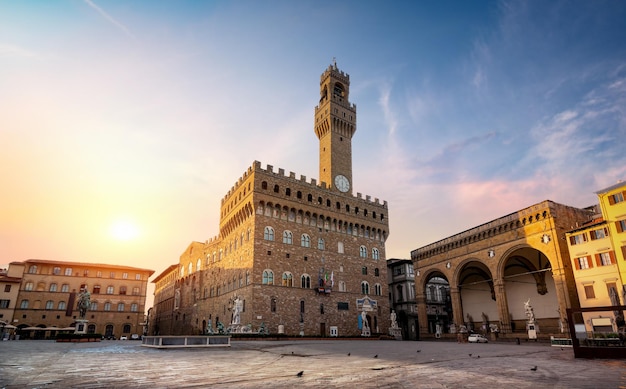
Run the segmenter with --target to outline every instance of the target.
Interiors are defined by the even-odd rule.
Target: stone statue
[[[85,319],[86,314],[91,305],[90,297],[90,293],[85,289],[82,289],[79,295],[77,306],[77,308],[79,311],[79,315],[81,319]]]
[[[243,303],[241,299],[237,296],[233,302],[233,309],[232,320],[231,324],[240,324],[240,314],[243,308]]]
[[[363,329],[369,329],[369,325],[367,320],[367,316],[365,311],[362,311],[361,314],[362,323]]]
[[[525,307],[525,313],[527,317],[527,320],[528,324],[534,324],[535,322],[535,318],[534,311],[531,305],[530,304],[530,298],[524,303]]]
[[[397,317],[395,312],[393,309],[390,315],[391,323],[391,328],[398,328],[398,324],[396,320]]]

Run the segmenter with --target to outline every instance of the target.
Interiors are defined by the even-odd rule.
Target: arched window
[[[369,283],[366,281],[361,282],[362,294],[367,295],[369,294]]]
[[[64,301],[60,301],[58,304],[58,310],[65,310],[66,308],[66,302]]]
[[[129,324],[124,324],[123,329],[123,333],[130,333],[131,329],[131,325]]]
[[[279,185],[274,185],[274,191],[275,193],[279,193]]]
[[[27,282],[25,285],[25,291],[32,291],[34,287],[34,283],[32,282]]]
[[[291,273],[289,272],[284,272],[282,276],[282,286],[291,287],[293,286],[293,277]]]
[[[111,309],[111,304],[110,302],[106,302],[104,305],[104,311],[110,311]]]
[[[196,267],[198,271],[201,269],[201,261],[200,257],[197,261]]]
[[[188,265],[188,274],[192,274],[193,272],[193,264],[190,262]]]
[[[49,291],[52,292],[56,292],[57,290],[57,284],[55,283],[51,283],[50,286]]]
[[[52,310],[54,307],[54,302],[52,300],[48,300],[46,303],[45,309],[48,310]]]
[[[374,260],[378,260],[379,258],[379,250],[376,248],[372,248],[372,257]]]
[[[301,246],[309,248],[310,246],[310,236],[306,234],[302,234],[301,239]]]
[[[321,250],[325,250],[325,244],[324,239],[320,238],[318,240],[318,249]]]
[[[98,309],[98,303],[96,301],[92,301],[94,302],[91,302],[91,305],[89,310],[92,311],[97,311]],[[59,309],[61,309],[60,307]],[[63,309],[65,309],[64,307]]]
[[[376,277],[380,276],[379,268],[375,268],[374,270],[374,274]]]
[[[267,226],[264,230],[264,239],[269,241],[273,241],[274,239],[274,229],[271,227]]]
[[[273,272],[270,270],[265,270],[263,273],[262,283],[268,285],[273,285],[274,283],[274,279]]]
[[[29,300],[25,299],[21,301],[20,308],[23,309],[27,309],[29,306]]]
[[[122,312],[123,312],[125,308],[125,304],[123,303],[118,303],[117,310],[117,311]]]
[[[309,289],[311,286],[311,279],[309,275],[307,274],[305,274],[301,276],[301,288]]]
[[[113,294],[114,292],[114,287],[112,286],[107,286],[107,288],[106,293],[109,294]]]
[[[377,296],[381,296],[382,294],[382,288],[381,284],[377,283],[375,285],[375,293],[373,293]]]
[[[360,246],[360,257],[365,258],[367,258],[367,248],[364,246]]]
[[[37,274],[37,265],[31,265],[29,268],[29,269],[28,273],[31,274]]]
[[[293,235],[291,231],[285,230],[283,233],[283,243],[286,244],[292,244]]]

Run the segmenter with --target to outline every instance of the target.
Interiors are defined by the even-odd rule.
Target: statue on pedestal
[[[90,293],[85,289],[82,289],[79,295],[78,299],[77,308],[79,311],[79,316],[81,319],[85,319],[86,314],[91,305],[90,297]]]

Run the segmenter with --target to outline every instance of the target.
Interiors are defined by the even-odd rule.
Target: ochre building
[[[13,310],[2,312],[2,320],[16,327],[15,332],[23,337],[41,338],[54,336],[58,331],[49,328],[67,329],[75,326],[79,313],[77,307],[78,294],[84,289],[91,293],[91,306],[86,315],[88,333],[98,333],[108,337],[128,336],[143,333],[148,280],[155,271],[127,266],[77,262],[30,259],[22,262],[13,262],[9,264],[8,274],[14,268],[22,271],[17,282],[17,274],[13,274],[11,288],[5,287],[4,292],[14,293],[17,288],[15,301],[8,301],[7,306]]]
[[[540,337],[567,337],[568,329],[566,313],[567,308],[577,308],[579,304],[565,233],[593,218],[594,212],[592,208],[580,209],[547,200],[417,249],[411,252],[415,273],[415,283],[420,333],[422,337],[445,337],[456,332],[463,326],[472,331],[484,333],[492,337],[505,337],[526,338],[529,315],[525,306],[532,308],[532,316]]]
[[[255,332],[264,327],[269,333],[302,336],[361,336],[364,316],[372,334],[388,332],[390,310],[388,300],[385,242],[389,233],[388,204],[354,191],[352,168],[352,138],[356,130],[356,106],[349,101],[350,77],[333,65],[328,67],[321,76],[319,105],[315,109],[314,131],[319,141],[319,182],[255,161],[221,200],[219,235],[206,242],[192,242],[181,256],[178,264],[167,269],[155,279],[155,304],[150,315],[150,334],[205,334],[209,328],[216,331],[219,322],[227,329]]]

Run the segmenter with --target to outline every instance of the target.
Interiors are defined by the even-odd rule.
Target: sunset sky
[[[547,199],[578,207],[596,204],[595,192],[626,178],[626,1],[231,1],[0,1],[0,265],[31,258],[121,264],[156,270],[156,275],[175,262],[191,241],[204,241],[218,234],[220,200],[254,160],[310,178],[318,178],[318,141],[313,130],[314,108],[319,99],[319,76],[333,61],[351,77],[350,101],[357,105],[357,131],[353,139],[353,190],[389,203],[390,236],[387,242],[387,258],[409,258],[411,250]]]

